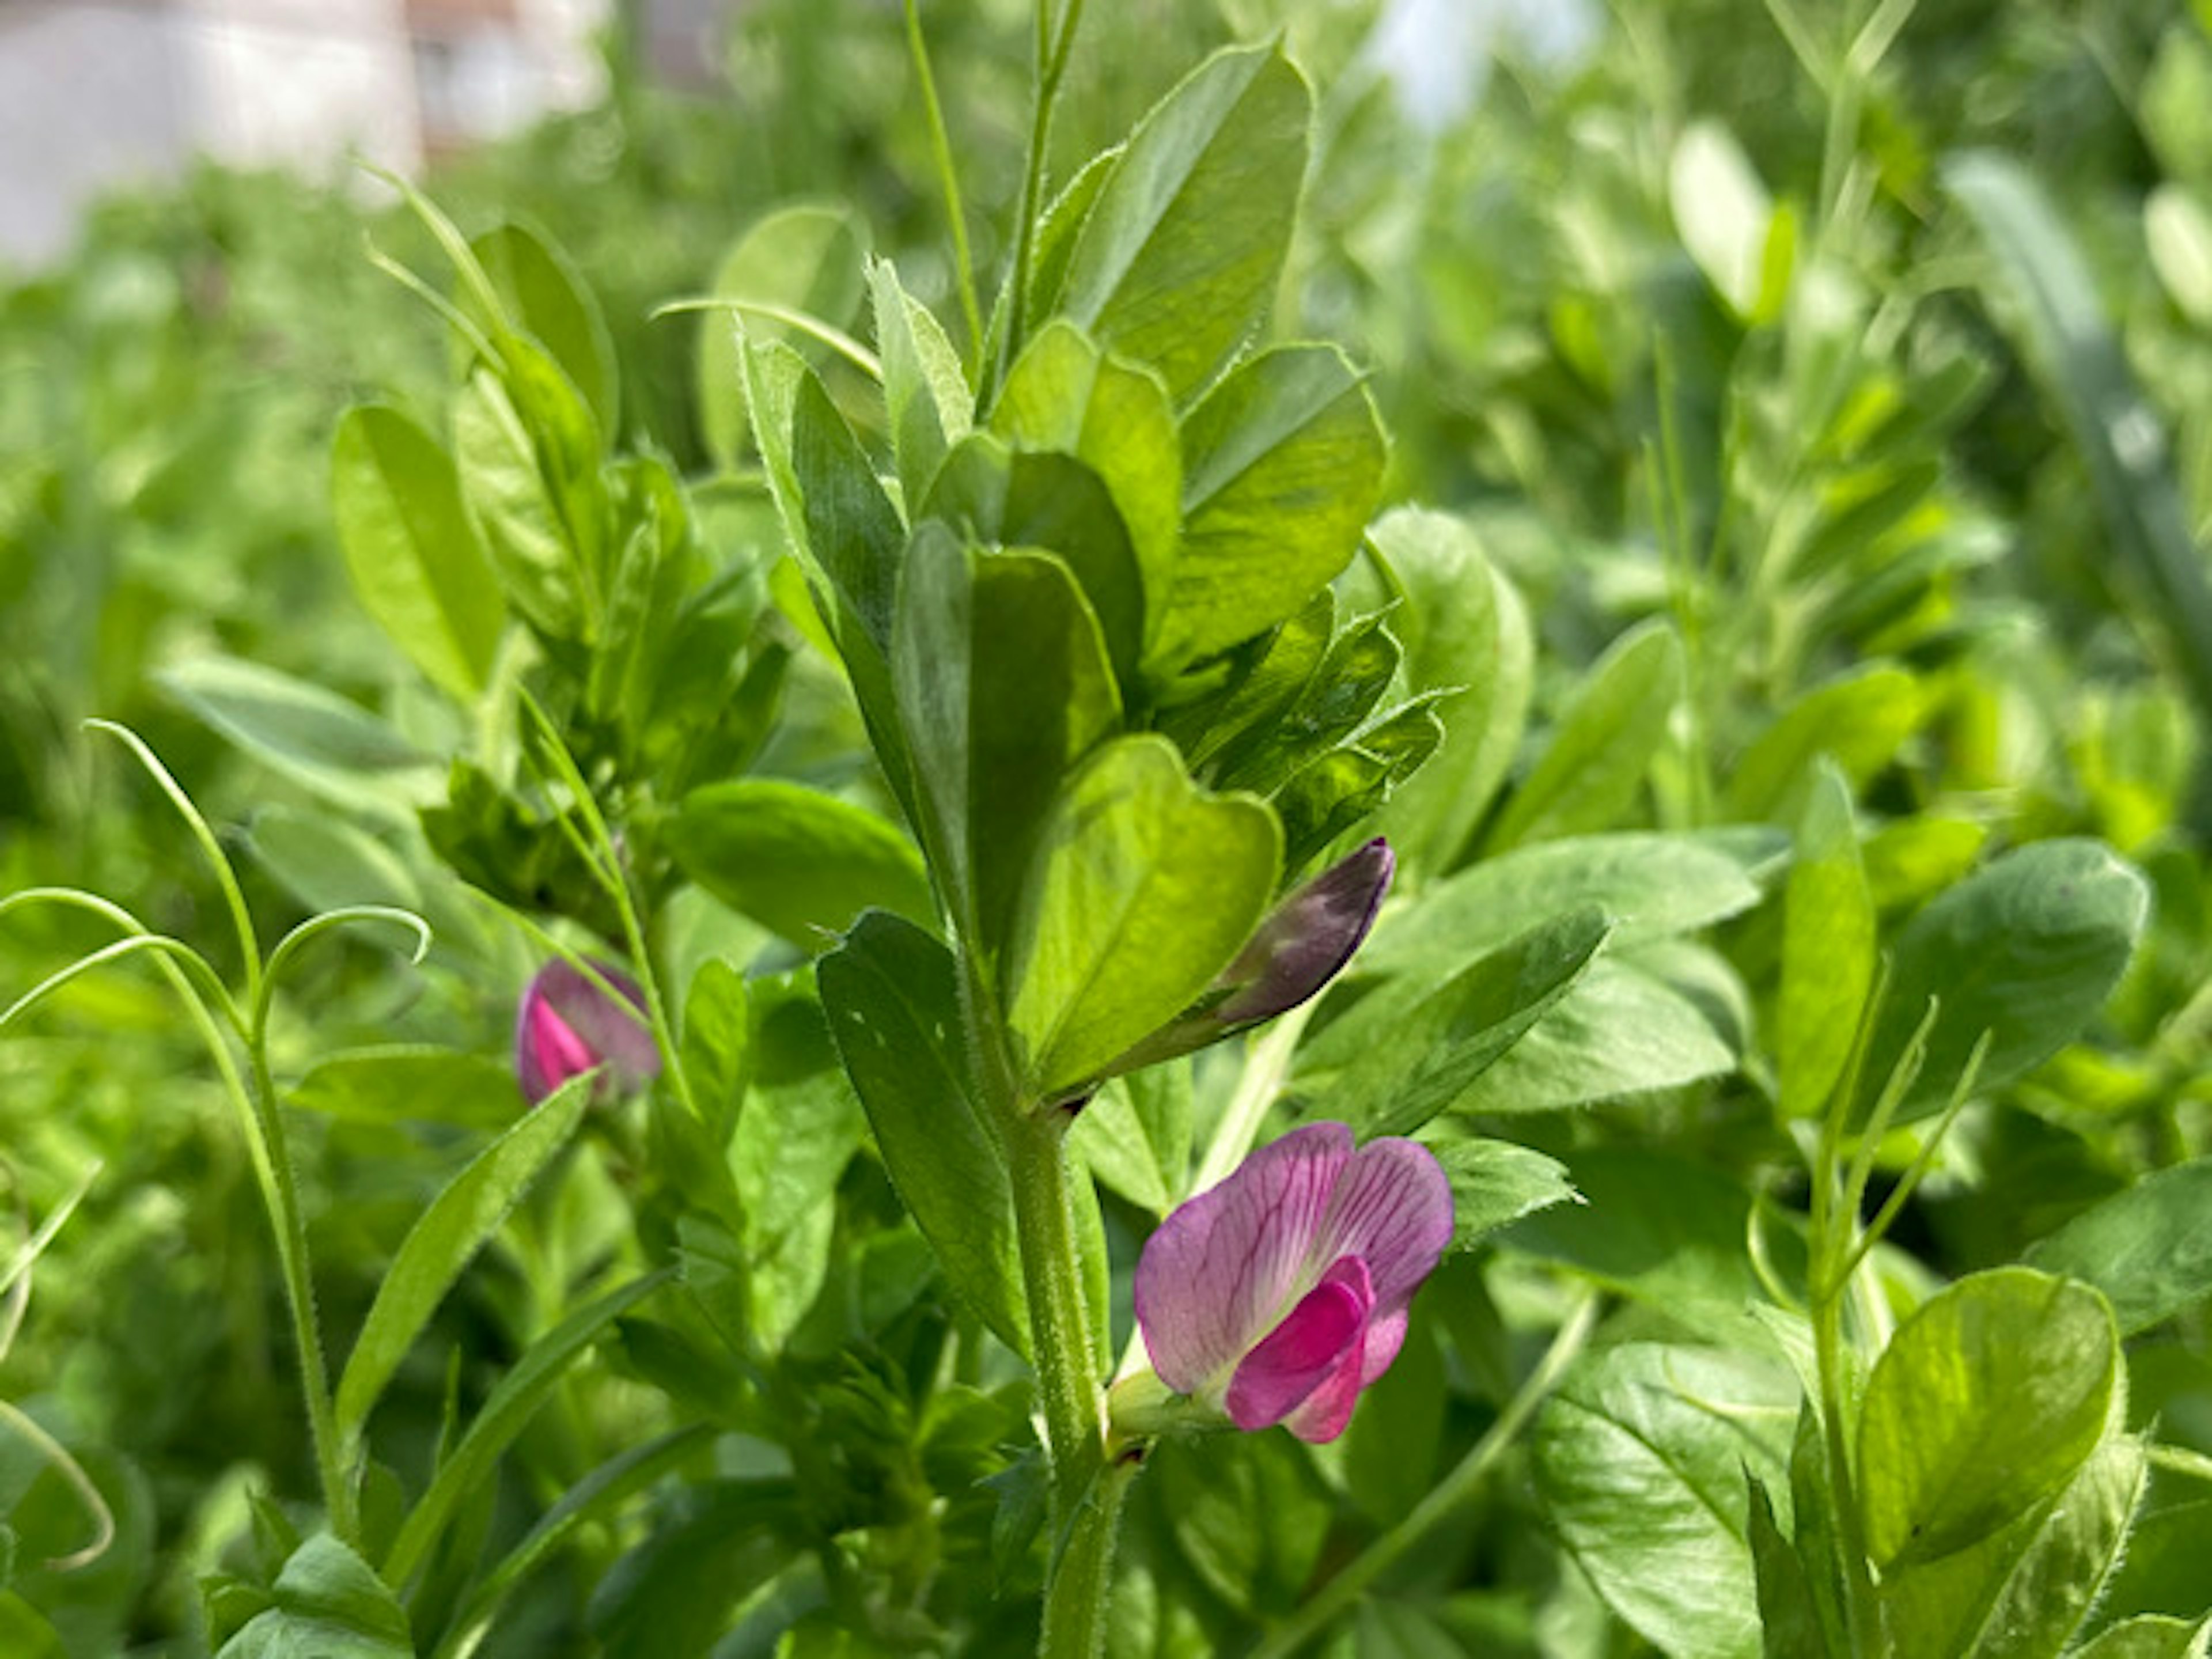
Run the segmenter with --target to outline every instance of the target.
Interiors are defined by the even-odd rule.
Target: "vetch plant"
[[[1325,1121],[1301,1127],[1250,1155],[1228,1180],[1180,1206],[1147,1241],[1135,1273],[1135,1313],[1158,1378],[1170,1389],[1249,1431],[1282,1423],[1304,1441],[1328,1443],[1345,1431],[1360,1392],[1388,1371],[1404,1342],[1410,1297],[1436,1267],[1454,1233],[1451,1186],[1432,1152],[1415,1141],[1387,1137],[1355,1150],[1349,1128]]]

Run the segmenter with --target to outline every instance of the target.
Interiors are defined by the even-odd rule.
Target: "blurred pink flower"
[[[556,959],[539,970],[524,993],[518,1012],[514,1037],[516,1073],[524,1094],[534,1106],[574,1077],[605,1066],[601,1091],[633,1090],[659,1073],[661,1057],[643,1015],[645,999],[641,988],[621,970],[595,961],[594,968],[622,996],[613,1000],[568,962]]]
[[[1306,1442],[1328,1442],[1343,1432],[1360,1391],[1385,1373],[1403,1345],[1411,1295],[1436,1266],[1453,1234],[1453,1200],[1449,1180],[1432,1153],[1413,1140],[1382,1138],[1355,1150],[1352,1131],[1341,1123],[1319,1122],[1300,1127],[1254,1152],[1224,1181],[1173,1211],[1145,1245],[1135,1274],[1135,1312],[1157,1375],[1177,1394],[1218,1401],[1235,1425],[1249,1431],[1282,1422]]]

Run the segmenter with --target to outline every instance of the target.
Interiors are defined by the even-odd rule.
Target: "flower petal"
[[[1297,1129],[1250,1155],[1228,1178],[1172,1212],[1144,1247],[1133,1282],[1136,1315],[1155,1370],[1178,1394],[1193,1394],[1218,1384],[1281,1318],[1286,1304],[1303,1298],[1332,1255],[1314,1262],[1314,1244],[1340,1174],[1353,1157],[1352,1133],[1342,1124],[1322,1121]]]
[[[1343,1363],[1331,1371],[1297,1407],[1281,1420],[1292,1434],[1309,1443],[1324,1443],[1338,1437],[1347,1425],[1363,1387],[1362,1367],[1354,1355],[1347,1354]]]
[[[1371,1274],[1378,1313],[1401,1310],[1415,1288],[1433,1270],[1453,1235],[1453,1200],[1449,1181],[1431,1152],[1408,1139],[1385,1138],[1370,1142],[1353,1154],[1337,1181],[1327,1213],[1313,1240],[1314,1262],[1324,1264],[1346,1254],[1362,1257]]]
[[[1289,1416],[1325,1384],[1336,1388],[1348,1378],[1348,1401],[1359,1389],[1367,1317],[1374,1301],[1366,1267],[1354,1256],[1334,1264],[1326,1277],[1238,1364],[1227,1391],[1225,1404],[1231,1420],[1246,1431],[1267,1427]]]
[[[1392,878],[1395,859],[1386,840],[1377,836],[1287,896],[1268,916],[1221,979],[1243,987],[1213,1012],[1224,1024],[1242,1025],[1273,1018],[1316,994],[1348,962],[1370,930]]]
[[[569,962],[556,959],[540,969],[526,991],[518,1016],[516,1042],[517,1072],[525,1092],[535,1103],[574,1075],[604,1064],[617,1087],[632,1088],[659,1073],[660,1060],[656,1042],[643,1018],[644,993],[627,975],[601,962],[592,965],[621,995],[611,998]]]

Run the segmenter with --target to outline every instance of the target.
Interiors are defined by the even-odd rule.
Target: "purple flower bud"
[[[1157,1375],[1174,1392],[1218,1405],[1237,1427],[1252,1431],[1281,1421],[1300,1439],[1321,1443],[1342,1433],[1360,1391],[1386,1372],[1404,1342],[1410,1297],[1437,1263],[1454,1231],[1449,1181],[1428,1148],[1409,1139],[1381,1138],[1355,1151],[1351,1130],[1341,1123],[1319,1122],[1300,1127],[1254,1152],[1224,1182],[1175,1209],[1146,1243],[1134,1276],[1135,1312]]]
[[[1186,1054],[1288,1011],[1317,994],[1346,964],[1370,929],[1395,872],[1395,856],[1386,840],[1378,837],[1357,849],[1279,902],[1200,1001],[1114,1060],[1103,1075],[1116,1075]]]
[[[1269,1019],[1310,999],[1344,968],[1371,928],[1395,872],[1395,856],[1385,838],[1376,837],[1304,885],[1277,905],[1221,979],[1239,988],[1214,1012],[1224,1024],[1239,1025]]]
[[[604,1066],[599,1091],[630,1091],[659,1073],[661,1056],[643,1014],[646,999],[637,984],[620,970],[595,960],[593,969],[622,994],[612,999],[568,962],[556,959],[540,969],[526,989],[519,1008],[515,1032],[515,1065],[522,1091],[535,1106],[570,1079]]]

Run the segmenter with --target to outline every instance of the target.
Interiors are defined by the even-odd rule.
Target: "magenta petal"
[[[1281,1420],[1295,1437],[1310,1443],[1324,1443],[1338,1437],[1347,1426],[1363,1386],[1363,1365],[1358,1353],[1347,1353],[1303,1402]]]
[[[1224,1377],[1316,1279],[1313,1249],[1340,1174],[1353,1157],[1352,1133],[1342,1124],[1321,1121],[1295,1130],[1254,1152],[1224,1181],[1174,1210],[1146,1243],[1134,1275],[1135,1312],[1155,1370],[1177,1393],[1194,1394]]]
[[[1431,1151],[1415,1141],[1386,1137],[1366,1144],[1352,1157],[1338,1179],[1328,1212],[1314,1241],[1315,1260],[1324,1262],[1347,1255],[1361,1257],[1372,1276],[1376,1309],[1382,1313],[1401,1310],[1415,1289],[1433,1269],[1453,1237],[1453,1201],[1449,1181]]]
[[[517,1018],[516,1068],[524,1092],[535,1104],[575,1075],[604,1065],[615,1088],[630,1089],[659,1074],[661,1064],[657,1045],[644,1018],[645,994],[629,976],[604,963],[593,963],[594,969],[620,995],[611,997],[570,963],[556,960],[540,970],[526,990]]]
[[[1245,1358],[1234,1372],[1224,1401],[1229,1415],[1239,1428],[1249,1431],[1273,1425],[1299,1407],[1318,1388],[1341,1375],[1349,1376],[1351,1395],[1357,1397],[1366,1322],[1373,1296],[1365,1267],[1354,1257],[1340,1261]]]

